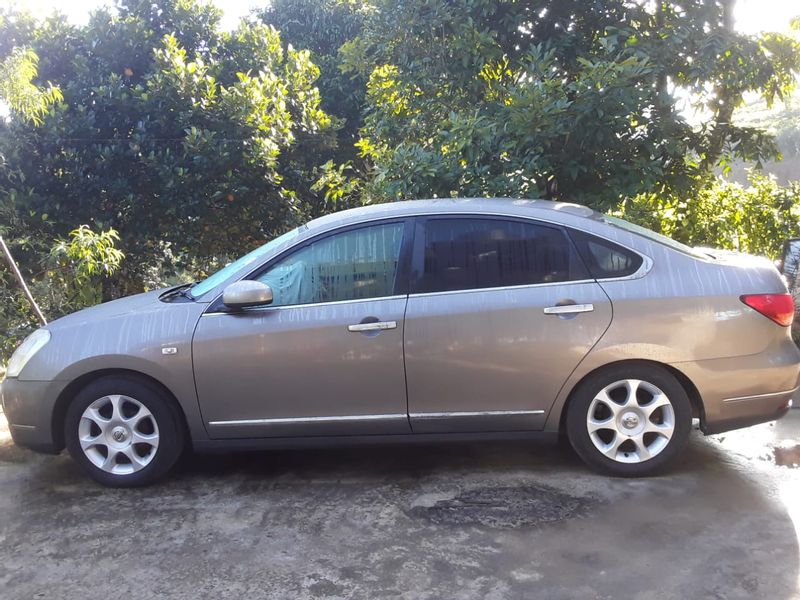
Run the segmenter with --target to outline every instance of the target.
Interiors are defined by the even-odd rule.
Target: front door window
[[[355,229],[335,234],[311,243],[281,260],[256,278],[260,281],[267,284],[273,289],[273,306],[284,306],[377,298],[391,296],[394,290],[397,273],[404,227],[404,223],[390,223]]]

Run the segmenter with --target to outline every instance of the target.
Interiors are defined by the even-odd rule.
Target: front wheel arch
[[[54,444],[56,451],[62,451],[65,447],[64,429],[67,410],[70,404],[81,390],[96,380],[110,376],[123,376],[141,380],[147,383],[158,387],[169,400],[183,430],[185,444],[189,445],[191,441],[191,435],[186,416],[180,404],[174,394],[162,383],[153,377],[136,370],[115,368],[111,369],[103,369],[83,374],[69,383],[59,395],[55,403],[52,416],[51,428]]]

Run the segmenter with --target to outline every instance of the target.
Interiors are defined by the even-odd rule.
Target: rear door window
[[[485,218],[431,218],[425,221],[423,239],[417,242],[417,267],[415,291],[419,293],[490,288],[563,282],[590,278],[572,243],[562,229],[530,222]]]

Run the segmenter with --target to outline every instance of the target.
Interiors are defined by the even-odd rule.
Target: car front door
[[[544,426],[546,414],[567,378],[604,332],[612,320],[610,301],[598,283],[589,275],[570,238],[561,227],[537,222],[502,218],[448,216],[418,220],[412,265],[412,288],[407,307],[405,326],[405,353],[410,421],[414,432],[537,430]]]
[[[196,385],[202,414],[211,438],[242,438],[308,435],[400,433],[409,432],[402,345],[406,301],[407,267],[403,269],[404,241],[412,227],[402,220],[351,228],[314,238],[283,255],[249,278],[269,284],[273,291],[274,301],[268,306],[233,312],[226,311],[217,302],[200,320],[193,339],[193,356]]]

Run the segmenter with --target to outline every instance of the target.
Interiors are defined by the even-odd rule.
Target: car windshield
[[[694,249],[682,243],[676,241],[668,237],[648,229],[621,219],[603,214],[602,220],[607,223],[636,234],[696,258],[709,259],[708,255]]]
[[[227,265],[204,280],[200,282],[191,288],[190,292],[193,298],[197,299],[206,294],[239,270],[248,265],[255,262],[275,249],[298,235],[301,228],[296,228],[270,241]]]

